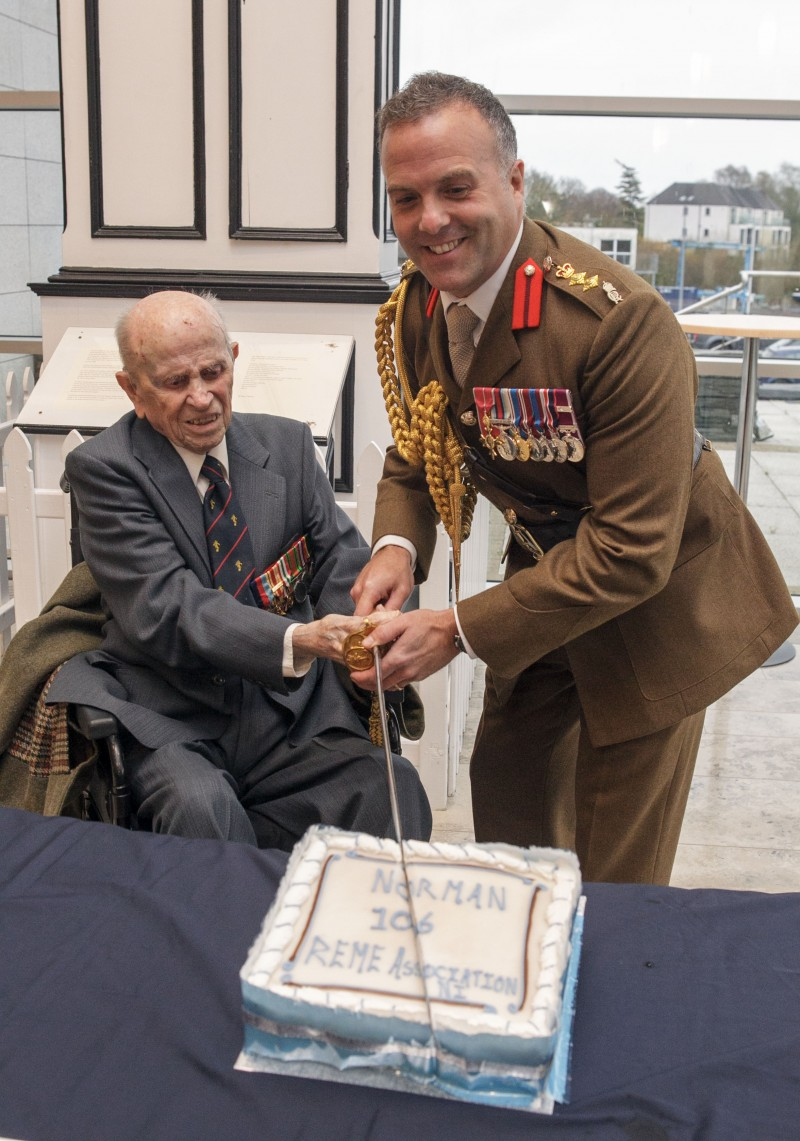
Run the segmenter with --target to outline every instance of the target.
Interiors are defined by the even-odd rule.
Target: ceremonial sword
[[[382,739],[385,758],[392,819],[400,855],[400,864],[405,885],[416,954],[434,1057],[438,1065],[439,1049],[434,1028],[432,1008],[424,969],[425,965],[417,919],[417,915],[405,853],[399,810],[397,787],[390,744],[387,713],[382,674],[381,647],[375,646],[371,654],[362,646],[363,638],[372,628],[372,624],[367,621],[357,633],[346,638],[343,644],[343,659],[350,670],[365,670],[370,662],[374,662],[377,687],[377,698]]]

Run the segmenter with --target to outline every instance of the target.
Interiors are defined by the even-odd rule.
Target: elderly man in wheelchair
[[[343,663],[342,643],[364,623],[353,615],[349,589],[370,554],[365,541],[335,502],[306,425],[274,416],[236,414],[230,405],[236,352],[211,297],[167,290],[143,298],[116,327],[122,367],[116,378],[134,406],[127,415],[68,455],[66,474],[77,508],[83,557],[38,617],[17,633],[0,665],[0,801],[47,813],[66,812],[195,838],[218,838],[289,850],[310,824],[321,822],[378,835],[393,835],[384,749],[369,725],[370,696],[355,688]],[[395,751],[392,757],[406,837],[428,839],[432,823],[428,800],[413,766]],[[96,755],[102,750],[110,792],[100,787]]]

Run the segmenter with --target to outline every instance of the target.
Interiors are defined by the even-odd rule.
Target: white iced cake
[[[539,1086],[550,1065],[562,1023],[565,984],[573,945],[573,924],[581,891],[579,865],[573,853],[549,849],[520,849],[500,844],[404,842],[405,871],[396,842],[316,826],[297,844],[275,898],[241,972],[245,1022],[245,1053],[289,1062],[294,1059],[343,1070],[355,1067],[384,1067],[416,1083],[428,1083],[452,1095],[512,1105]]]

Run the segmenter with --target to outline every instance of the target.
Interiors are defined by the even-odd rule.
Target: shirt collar
[[[516,238],[503,261],[492,276],[467,297],[459,298],[443,290],[440,294],[445,314],[452,303],[464,303],[477,315],[482,325],[486,322],[515,255],[522,237],[524,221],[520,225]]]
[[[174,448],[185,464],[194,484],[197,486],[205,456],[179,446],[173,443]],[[226,477],[229,475],[227,445],[225,435],[222,441],[207,454],[211,454],[219,460],[223,467]]]

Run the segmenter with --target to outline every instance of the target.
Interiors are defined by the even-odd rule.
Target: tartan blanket
[[[77,758],[71,758],[72,747],[67,714],[67,706],[62,703],[46,704],[47,693],[53,680],[62,666],[58,666],[47,679],[37,695],[31,696],[7,749],[8,754],[26,763],[32,775],[43,776],[68,773]]]
[[[45,699],[55,673],[73,655],[100,646],[102,628],[108,616],[103,607],[99,590],[84,562],[71,570],[38,617],[22,626],[12,639],[0,663],[0,751],[26,763],[32,775],[43,777],[67,773],[85,758],[83,739],[69,730],[66,705],[59,703],[47,706]]]

